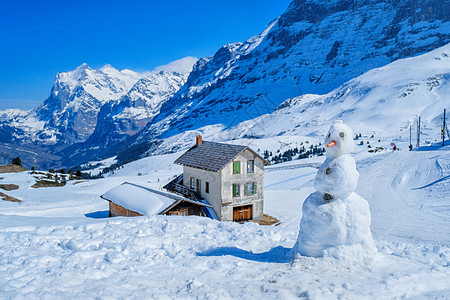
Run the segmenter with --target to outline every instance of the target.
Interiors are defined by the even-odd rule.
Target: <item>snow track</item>
[[[438,150],[430,147],[429,151],[394,152],[387,155],[384,159],[364,167],[360,170],[361,176],[357,191],[370,202],[372,214],[372,228],[378,239],[389,239],[398,240],[398,238],[409,240],[437,241],[450,243],[450,221],[448,217],[450,195],[448,187],[450,180],[449,156],[450,151],[448,147]]]

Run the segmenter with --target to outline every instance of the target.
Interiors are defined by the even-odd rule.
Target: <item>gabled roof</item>
[[[264,159],[258,154],[250,148],[246,146],[226,144],[222,143],[203,141],[200,145],[192,147],[175,161],[175,163],[185,166],[202,169],[215,172],[219,171],[246,149],[252,152],[256,156],[263,160],[265,165],[270,165],[270,163]]]
[[[101,195],[101,198],[112,202],[132,211],[148,216],[158,214],[163,214],[165,213],[182,202],[186,202],[205,207],[211,207],[209,204],[198,202],[170,193],[159,191],[143,186],[128,182],[125,182],[120,185],[106,192],[105,194]]]

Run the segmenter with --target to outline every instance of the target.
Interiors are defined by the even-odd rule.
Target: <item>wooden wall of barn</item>
[[[121,216],[132,217],[141,216],[143,215],[125,208],[110,201],[109,202],[109,216],[112,217]]]

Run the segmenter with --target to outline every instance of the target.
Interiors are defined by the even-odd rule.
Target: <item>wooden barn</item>
[[[101,197],[109,202],[109,217],[122,216],[132,217],[137,216],[164,215],[174,215],[187,216],[191,215],[204,216],[210,216],[212,208],[209,204],[196,201],[170,193],[160,191],[136,184],[126,182],[104,193]]]

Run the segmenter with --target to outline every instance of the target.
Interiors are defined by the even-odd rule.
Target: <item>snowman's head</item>
[[[353,132],[351,128],[344,124],[341,120],[338,120],[333,123],[326,136],[325,143],[327,146],[327,157],[337,157],[345,154],[349,154],[354,149]]]

